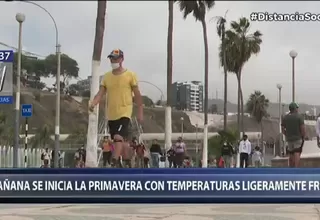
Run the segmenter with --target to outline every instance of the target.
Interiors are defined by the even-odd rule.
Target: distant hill
[[[319,114],[320,112],[320,105],[316,106],[300,103],[299,104],[299,111],[302,113],[306,113],[304,112],[309,111],[310,114],[313,115],[313,109],[315,106],[316,110],[317,114]],[[271,117],[275,117],[278,118],[279,116],[279,104],[277,103],[270,103],[268,110],[268,114],[269,113]],[[223,112],[223,100],[219,99],[210,99],[209,102],[209,108],[212,104],[216,104],[218,109],[218,112]],[[236,104],[229,102],[228,101],[227,109],[228,107],[228,112],[231,112],[236,113],[237,111],[237,104]],[[287,112],[289,103],[282,103],[284,104],[283,109],[284,112]]]

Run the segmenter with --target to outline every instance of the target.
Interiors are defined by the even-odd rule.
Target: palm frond
[[[222,55],[222,49],[225,49],[227,57],[226,63],[228,71],[238,74],[243,67],[246,62],[250,59],[252,55],[260,53],[260,46],[262,42],[262,35],[260,31],[256,31],[251,34],[249,34],[250,27],[250,23],[248,19],[242,16],[238,21],[232,21],[230,30],[225,30],[225,40],[224,44],[219,48],[219,52],[220,60],[221,61]],[[223,67],[223,62],[224,61],[220,62]]]
[[[256,91],[250,95],[248,100],[246,104],[246,111],[252,115],[257,121],[259,123],[261,123],[262,119],[269,116],[268,115],[267,110],[269,106],[269,101],[265,96],[265,95],[260,92],[262,91]]]
[[[188,15],[192,13],[196,21],[203,21],[205,18],[206,12],[212,8],[214,7],[214,1],[175,1],[179,3],[180,10],[183,14],[183,18],[185,19],[189,16]]]

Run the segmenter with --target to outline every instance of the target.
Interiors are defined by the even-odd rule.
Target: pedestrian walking
[[[297,103],[293,102],[289,104],[289,114],[285,115],[282,121],[282,132],[285,136],[288,147],[287,152],[288,150],[289,156],[289,167],[293,167],[297,168],[300,167],[300,158],[302,151],[306,134],[306,130],[303,116],[300,114],[298,112],[299,107]]]
[[[262,152],[261,154],[259,146],[256,146],[254,151],[252,155],[252,161],[255,167],[256,168],[260,168],[262,161]]]
[[[110,136],[105,136],[102,144],[102,148],[103,154],[102,153],[103,159],[103,167],[107,167],[107,165],[109,166],[111,165],[112,153],[112,142],[110,138],[108,137]]]
[[[243,139],[241,140],[239,144],[240,162],[240,167],[243,168],[247,168],[249,164],[249,157],[251,154],[251,144],[249,140],[247,135],[243,135]]]
[[[156,139],[154,139],[152,144],[150,148],[150,153],[152,164],[152,168],[159,168],[159,164],[160,156],[162,156],[162,153],[161,148]]]
[[[114,142],[115,148],[113,155],[112,162],[112,167],[121,167],[120,158],[123,148],[128,144],[124,141],[128,138],[129,132],[129,126],[133,108],[133,96],[134,94],[134,99],[138,107],[137,116],[139,123],[142,123],[143,119],[143,112],[142,99],[138,84],[138,80],[136,74],[123,66],[124,54],[122,50],[116,49],[111,52],[108,57],[111,64],[112,70],[106,73],[101,83],[100,89],[92,101],[89,106],[89,110],[93,112],[95,107],[101,100],[106,93],[108,103],[106,113],[111,138]]]

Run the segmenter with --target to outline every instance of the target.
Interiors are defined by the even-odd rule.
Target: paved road
[[[174,220],[259,220],[299,220],[303,219],[310,220],[320,220],[320,205],[304,204],[306,205],[285,205],[281,204],[263,205],[218,205],[214,204],[210,205],[188,205],[185,204],[181,205],[94,205],[0,205],[0,220],[88,220]]]

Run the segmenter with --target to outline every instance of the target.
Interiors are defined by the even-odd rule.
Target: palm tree
[[[250,23],[248,19],[242,16],[237,23],[236,21],[231,22],[231,29],[226,31],[225,36],[225,41],[226,63],[227,68],[229,72],[235,73],[238,83],[238,130],[244,132],[244,113],[243,98],[241,82],[242,71],[245,64],[251,57],[254,54],[258,54],[260,51],[260,46],[262,42],[261,35],[262,37],[261,31],[256,31],[252,33],[249,33],[250,29]],[[220,59],[223,56],[223,53],[220,53]],[[240,122],[240,112],[241,114],[241,125]]]
[[[185,19],[189,16],[188,15],[192,13],[196,21],[200,21],[202,25],[203,30],[203,34],[205,53],[205,75],[204,80],[205,88],[204,111],[204,135],[203,156],[203,162],[202,166],[207,168],[208,146],[208,142],[207,138],[208,130],[208,84],[209,64],[208,60],[209,54],[208,47],[207,30],[206,19],[205,21],[206,16],[206,12],[214,7],[214,1],[178,1],[180,8],[180,12],[181,10]]]
[[[165,143],[168,149],[169,148],[171,147],[172,125],[172,117],[171,112],[172,100],[172,95],[171,91],[172,85],[172,63],[173,57],[172,53],[173,49],[173,11],[174,1],[169,0],[168,3],[168,25],[167,46],[167,104],[165,114]]]
[[[256,120],[257,122],[260,126],[261,136],[263,151],[263,156],[265,153],[265,147],[263,143],[264,138],[263,125],[263,118],[269,117],[268,116],[267,110],[269,106],[269,100],[259,91],[255,91],[255,92],[251,94],[246,104],[246,111],[252,115]]]
[[[97,93],[99,89],[99,70],[101,58],[102,49],[103,45],[103,41],[105,26],[105,18],[107,6],[107,1],[106,0],[102,1],[98,1],[97,13],[95,33],[95,37],[93,50],[92,65],[92,80],[90,96],[91,101]],[[97,167],[97,146],[98,124],[98,111],[99,107],[97,107],[95,113],[89,114],[87,140],[87,152],[86,167]]]
[[[224,17],[221,16],[217,18],[217,33],[219,37],[221,40],[220,51],[222,52],[222,56],[220,60],[221,66],[223,66],[224,72],[224,131],[228,130],[227,129],[227,113],[228,115],[227,106],[227,81],[228,77],[227,76],[228,70],[226,65],[223,64],[226,63],[226,58],[225,39],[225,35],[226,27],[225,29],[226,19],[226,15],[228,11],[227,10]]]

